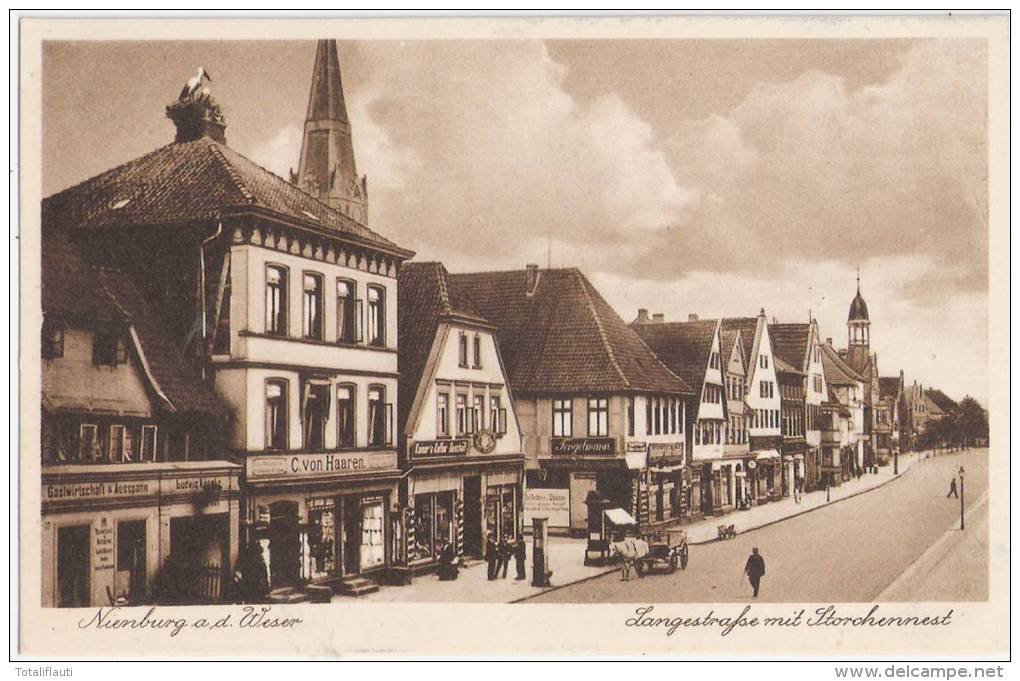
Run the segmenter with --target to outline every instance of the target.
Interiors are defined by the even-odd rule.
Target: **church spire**
[[[354,156],[351,131],[343,90],[336,40],[321,40],[317,43],[298,171],[291,174],[291,181],[322,201],[361,223],[368,223],[367,178],[358,175]]]

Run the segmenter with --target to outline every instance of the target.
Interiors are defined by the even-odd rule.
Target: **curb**
[[[831,506],[841,502],[876,490],[902,477],[913,468],[913,464],[905,470],[873,487],[855,492],[844,497],[780,518],[740,531],[737,536],[756,531],[775,524]],[[509,605],[523,602],[551,592],[575,585],[580,584],[620,571],[621,567],[613,567],[602,572],[596,573],[577,580],[545,589],[537,593],[530,594],[507,602]],[[714,538],[697,542],[687,542],[692,546],[701,546],[726,540]]]

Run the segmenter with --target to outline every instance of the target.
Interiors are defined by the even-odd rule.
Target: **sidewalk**
[[[542,592],[615,571],[617,567],[587,567],[582,564],[586,540],[551,536],[549,543],[551,578],[551,588],[531,587],[531,544],[528,545],[527,580],[514,581],[515,569],[511,563],[506,579],[488,580],[485,562],[475,562],[462,569],[456,581],[440,582],[434,574],[415,578],[409,586],[384,586],[377,592],[360,597],[358,602],[510,602],[536,595]],[[791,498],[681,526],[688,531],[688,541],[692,544],[701,544],[717,540],[717,525],[734,524],[738,533],[749,531],[826,506],[826,492],[822,490],[804,494],[799,505]],[[878,475],[866,474],[859,480],[852,480],[830,490],[831,504],[884,485],[895,478],[890,465],[880,469]],[[900,455],[899,464],[900,474],[905,473],[916,459],[917,454]],[[346,596],[334,596],[333,602],[350,601]]]

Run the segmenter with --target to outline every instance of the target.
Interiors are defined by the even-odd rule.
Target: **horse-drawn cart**
[[[675,572],[678,566],[682,569],[686,569],[689,557],[689,547],[687,541],[687,531],[674,529],[654,532],[648,535],[649,550],[646,556],[636,558],[637,570],[650,572],[654,570],[664,570],[671,574]]]

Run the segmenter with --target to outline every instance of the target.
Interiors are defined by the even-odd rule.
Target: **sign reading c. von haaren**
[[[551,454],[555,456],[616,456],[616,443],[614,438],[553,438],[551,442]]]

